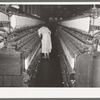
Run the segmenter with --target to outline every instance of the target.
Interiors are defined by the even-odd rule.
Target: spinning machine
[[[72,27],[68,27],[60,24],[57,29],[57,40],[59,52],[60,61],[62,73],[64,86],[71,87],[98,87],[100,86],[99,75],[99,69],[100,65],[99,60],[100,53],[99,52],[96,48],[97,48],[97,42],[92,42],[95,40],[93,35],[92,35],[85,31],[81,30],[77,28]],[[98,46],[99,48],[99,44],[98,42]]]
[[[0,30],[1,34],[0,53],[0,86],[9,86],[13,87],[16,86],[20,87],[25,86],[25,87],[30,85],[29,82],[32,77],[36,77],[37,70],[41,57],[41,41],[38,35],[37,30],[42,26],[44,22],[38,18],[34,17],[35,16],[31,17],[27,15],[17,13],[13,13],[7,14],[3,12],[0,12],[0,25],[1,23]]]

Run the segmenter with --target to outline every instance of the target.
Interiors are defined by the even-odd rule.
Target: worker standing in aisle
[[[49,52],[50,54],[52,49],[51,36],[51,32],[47,27],[43,26],[38,30],[38,33],[39,37],[42,37],[41,41],[42,43],[42,53],[44,54],[44,58],[49,58]]]

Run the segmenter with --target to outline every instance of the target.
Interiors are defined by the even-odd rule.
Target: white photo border
[[[8,88],[0,88],[0,98],[100,98],[100,88],[65,88],[67,87],[59,88],[34,88],[36,87],[32,88],[28,88],[30,87],[24,88],[25,87],[19,88],[10,88],[6,87]],[[76,5],[85,5],[100,4],[100,2],[0,2],[0,4],[21,4],[36,5],[73,5],[71,4]]]

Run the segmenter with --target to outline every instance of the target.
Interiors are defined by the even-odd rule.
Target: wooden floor
[[[62,87],[63,86],[62,83],[62,79],[61,72],[58,60],[55,60],[55,61],[52,59],[42,59],[41,63],[39,67],[38,74],[36,80],[35,86],[38,87]]]
[[[56,39],[54,34],[52,32],[52,38],[51,36],[52,42],[52,49],[53,47],[51,54],[50,55],[50,59],[44,59],[42,58],[40,65],[38,68],[39,68],[37,74],[38,72],[35,84],[35,87],[63,87],[62,80],[63,82],[62,78],[60,64],[58,53],[57,48]]]

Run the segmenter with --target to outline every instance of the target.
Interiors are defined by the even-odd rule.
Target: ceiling
[[[54,17],[61,18],[62,17],[64,19],[69,19],[76,16],[80,15],[85,12],[87,11],[91,11],[89,10],[93,8],[93,5],[42,5],[41,8],[43,11],[43,17],[46,18],[52,17],[56,18]],[[96,5],[97,8],[100,8],[100,5]]]
[[[34,12],[35,10],[35,8],[36,10],[38,6],[39,9],[37,15],[39,15],[42,19],[47,20],[51,17],[54,18],[61,19],[59,18],[66,19],[70,19],[74,17],[76,17],[83,14],[84,12],[89,13],[90,13],[90,9],[91,9],[95,6],[92,4],[90,4],[86,5],[88,4],[81,5],[83,4],[79,5],[73,5],[75,4],[72,5],[19,5],[20,7],[20,11],[22,11],[23,7],[24,6],[26,6],[26,12],[27,14],[27,10],[28,8],[30,13],[31,11],[31,6],[33,6],[32,9]],[[95,5],[96,8],[100,8],[100,5]],[[3,5],[0,6],[1,7],[3,8]],[[37,13],[35,12],[32,13]]]

